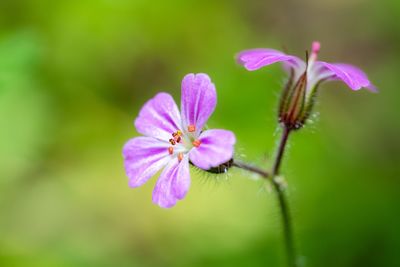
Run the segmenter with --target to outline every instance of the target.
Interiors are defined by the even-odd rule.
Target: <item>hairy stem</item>
[[[259,175],[266,179],[270,178],[269,177],[269,173],[261,169],[251,165],[241,162],[234,160],[232,164],[232,166],[234,166],[241,169],[258,174]]]
[[[280,168],[290,132],[292,130],[284,125],[282,134],[276,156],[271,173],[265,171],[252,165],[235,160],[233,160],[232,165],[233,166],[250,172],[255,173],[272,182],[273,187],[276,192],[278,199],[279,206],[282,218],[283,229],[289,267],[298,267],[297,263],[293,240],[291,221],[290,212],[288,204],[284,190],[284,186],[279,179]]]
[[[284,152],[286,147],[289,135],[291,131],[288,127],[284,126],[277,153],[276,158],[274,162],[272,173],[272,182],[278,198],[279,206],[281,212],[286,249],[287,250],[288,264],[291,267],[297,267],[294,245],[293,240],[291,221],[290,212],[288,204],[284,190],[284,187],[279,179],[277,179],[279,175]]]

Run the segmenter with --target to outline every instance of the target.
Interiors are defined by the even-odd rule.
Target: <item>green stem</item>
[[[282,218],[284,237],[288,259],[287,259],[289,267],[297,267],[296,256],[294,246],[292,231],[290,212],[288,204],[284,190],[284,186],[278,178],[280,172],[280,168],[290,132],[291,132],[291,129],[285,126],[284,126],[277,153],[274,163],[273,168],[271,173],[266,172],[252,165],[241,162],[234,160],[232,166],[251,172],[255,173],[272,182],[273,187],[276,192],[278,199],[279,206]]]
[[[286,147],[289,135],[291,131],[290,129],[284,126],[277,153],[272,172],[272,183],[277,195],[282,218],[283,229],[284,233],[284,238],[287,252],[288,262],[288,266],[293,267],[297,266],[294,246],[293,239],[290,212],[288,204],[284,190],[284,187],[278,179],[279,174],[284,152]]]
[[[251,172],[255,173],[261,176],[266,179],[268,179],[270,175],[267,172],[252,165],[247,164],[243,162],[240,162],[236,160],[234,160],[232,164],[232,166],[245,170]]]

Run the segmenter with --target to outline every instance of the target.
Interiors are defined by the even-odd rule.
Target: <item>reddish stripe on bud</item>
[[[303,116],[306,106],[305,99],[307,83],[307,72],[304,72],[304,74],[300,76],[299,80],[293,86],[292,84],[293,80],[289,80],[288,88],[284,90],[281,100],[279,118],[280,122],[290,129],[298,129],[302,127],[304,120]]]

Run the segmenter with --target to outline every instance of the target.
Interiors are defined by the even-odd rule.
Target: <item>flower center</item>
[[[168,153],[171,155],[177,155],[179,161],[183,160],[183,155],[187,153],[194,147],[198,148],[201,144],[201,141],[197,138],[195,133],[196,129],[195,125],[189,125],[185,134],[180,130],[175,131],[170,135],[173,137],[168,140],[171,145],[171,146],[168,147]]]

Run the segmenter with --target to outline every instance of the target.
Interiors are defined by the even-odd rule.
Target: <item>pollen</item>
[[[170,140],[169,138],[169,142],[173,145],[177,144],[176,143],[176,141],[175,140],[171,138]]]
[[[183,157],[183,153],[178,153],[178,160],[179,162],[182,161]]]
[[[194,140],[192,143],[194,147],[199,147],[201,143],[201,141],[199,140]]]
[[[194,132],[196,129],[195,125],[189,125],[188,128],[188,132]]]
[[[172,135],[174,138],[177,137],[182,136],[182,132],[179,130],[175,131],[177,132],[172,133]]]
[[[177,142],[175,143],[180,143],[182,139],[181,136],[182,136],[182,132],[179,130],[175,131],[177,132],[172,133],[173,139]]]
[[[168,151],[170,155],[172,155],[174,150],[175,149],[171,146],[172,147],[168,147]]]

